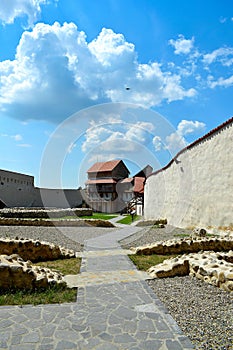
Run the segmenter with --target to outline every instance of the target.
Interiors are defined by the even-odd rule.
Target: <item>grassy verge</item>
[[[167,259],[176,257],[178,255],[165,255],[167,256],[161,255],[155,255],[157,254],[149,255],[136,255],[132,254],[134,255],[129,255],[129,257],[139,270],[147,271],[151,266],[154,266],[161,263],[165,260]]]
[[[113,214],[97,213],[93,213],[93,215],[91,216],[83,216],[79,218],[82,219],[90,219],[105,220],[109,220],[118,216],[117,214]]]
[[[71,258],[69,259],[60,259],[52,261],[40,262],[33,264],[35,265],[48,268],[52,270],[58,271],[65,275],[70,274],[78,274],[80,271],[81,262],[81,258]]]
[[[70,289],[65,287],[59,286],[54,286],[50,288],[45,290],[26,291],[28,290],[0,292],[0,305],[20,305],[33,304],[31,305],[47,304],[71,302],[75,302],[77,295],[77,288]]]
[[[64,303],[75,302],[77,295],[77,288],[70,289],[63,286],[57,285],[47,289],[33,290],[30,291],[26,290],[18,290],[0,291],[0,305],[21,305],[32,304],[34,305],[43,304]],[[78,274],[80,271],[81,262],[81,258],[72,258],[70,259],[65,259],[52,261],[42,262],[35,264],[35,265],[49,268],[60,272],[64,274]]]
[[[117,223],[126,224],[128,225],[132,223],[132,220],[131,215],[126,215],[124,218],[118,221],[117,222]],[[140,219],[141,217],[137,215],[135,215],[134,218],[133,222],[134,221],[136,221]]]

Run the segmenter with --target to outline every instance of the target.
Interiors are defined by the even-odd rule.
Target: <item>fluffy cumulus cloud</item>
[[[40,14],[41,10],[41,5],[44,5],[49,3],[51,1],[47,0],[1,0],[0,3],[0,19],[3,23],[7,24],[11,24],[14,22],[15,18],[25,16],[27,17],[28,25],[31,26],[38,18]]]
[[[31,119],[43,119],[58,122],[66,118],[71,114],[86,107],[106,102],[124,102],[140,104],[147,107],[155,106],[164,101],[170,102],[192,97],[197,93],[193,87],[184,87],[181,75],[164,69],[158,62],[151,62],[147,64],[139,64],[137,57],[137,53],[133,44],[127,42],[122,34],[118,34],[109,29],[103,29],[93,41],[87,42],[85,32],[79,31],[75,23],[65,23],[61,26],[58,22],[51,25],[39,23],[30,31],[24,32],[18,45],[14,60],[8,60],[0,62],[0,107],[2,111],[11,116],[22,120]]]
[[[112,156],[120,153],[123,154],[127,153],[128,154],[134,152],[142,146],[146,146],[152,137],[154,127],[152,123],[148,122],[139,121],[135,124],[127,123],[122,120],[117,120],[116,124],[111,122],[113,121],[106,122],[103,124],[92,121],[90,124],[90,128],[88,128],[85,134],[85,140],[82,145],[82,151],[86,153],[86,152],[97,153],[101,151],[101,155],[103,156],[107,154]]]
[[[205,125],[203,122],[195,121],[182,120],[178,125],[177,129],[177,133],[182,136],[185,136],[190,134],[197,133],[204,131],[205,127]]]
[[[156,135],[153,139],[153,143],[155,151],[160,151],[163,149],[167,150],[173,154],[173,156],[179,151],[187,145],[188,143],[185,137],[189,136],[190,135],[199,134],[205,130],[205,126],[206,126],[203,122],[195,121],[181,120],[181,121],[178,125],[176,130],[169,135],[165,136],[165,140],[162,140],[160,136]]]
[[[194,39],[192,36],[192,39],[185,39],[185,37],[184,36],[180,34],[177,40],[171,39],[169,40],[169,44],[175,48],[175,54],[179,55],[180,54],[189,54],[193,47],[194,43]]]

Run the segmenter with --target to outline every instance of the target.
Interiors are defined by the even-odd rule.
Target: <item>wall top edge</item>
[[[178,157],[182,154],[188,150],[192,149],[195,146],[208,139],[212,136],[216,134],[228,126],[231,126],[229,125],[233,124],[233,117],[232,117],[226,121],[210,131],[206,134],[185,147],[177,153],[175,157],[171,159],[171,160],[167,165],[160,169],[150,174],[147,178],[158,174],[166,170],[175,162],[176,162]]]

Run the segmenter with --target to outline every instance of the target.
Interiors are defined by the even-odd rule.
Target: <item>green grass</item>
[[[161,263],[165,260],[167,259],[176,257],[178,255],[165,255],[167,256],[161,255],[155,255],[157,254],[149,255],[136,255],[132,254],[134,255],[129,255],[129,257],[139,270],[147,271],[151,266],[154,266]]]
[[[47,289],[29,290],[18,290],[0,291],[0,305],[20,305],[31,304],[35,305],[42,304],[67,303],[76,301],[77,293],[77,288],[70,289],[64,286],[57,285],[51,287]],[[33,265],[49,268],[52,270],[59,271],[65,275],[70,274],[78,274],[80,271],[81,262],[81,258],[72,258],[70,259],[64,259],[37,263]]]
[[[77,289],[75,288],[72,289],[57,285],[52,287],[45,290],[35,290],[31,291],[25,290],[15,291],[11,290],[6,292],[0,292],[0,305],[23,305],[30,304],[34,305],[45,304],[64,303],[75,302],[77,295]]]
[[[65,275],[70,274],[78,274],[80,271],[81,262],[81,258],[71,258],[69,259],[60,259],[52,261],[40,262],[33,264],[35,265],[48,268],[52,270],[58,271]]]
[[[190,237],[190,234],[184,234],[186,233],[182,234],[174,234],[174,237],[180,237],[181,238]]]
[[[131,215],[126,215],[124,218],[116,222],[119,223],[129,225],[132,223],[132,220]],[[140,218],[140,216],[136,215],[135,214],[134,219],[133,221],[139,220]]]
[[[91,216],[83,216],[79,218],[82,219],[90,219],[105,220],[109,220],[118,216],[117,214],[113,214],[97,213],[93,213],[93,215]]]

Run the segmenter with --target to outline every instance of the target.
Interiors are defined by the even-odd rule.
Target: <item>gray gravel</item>
[[[228,350],[233,349],[233,293],[228,293],[213,286],[191,277],[180,277],[161,279],[150,280],[148,283],[176,321],[184,333],[190,338],[196,349],[221,350]],[[150,243],[161,240],[165,240],[177,237],[176,235],[185,234],[190,234],[191,231],[169,227],[163,229],[145,228],[136,234],[121,241],[122,247],[128,248]]]
[[[136,247],[142,245],[152,243],[156,241],[158,241],[167,240],[175,238],[179,238],[183,235],[188,235],[192,233],[192,231],[190,230],[183,229],[174,227],[167,224],[165,228],[157,228],[152,226],[141,228],[143,229],[133,235],[128,237],[120,242],[122,247],[126,249],[128,249],[132,247]]]
[[[104,234],[108,232],[115,229],[95,227],[46,227],[19,226],[0,226],[0,237],[5,238],[5,237],[12,238],[18,237],[19,238],[25,238],[43,241],[45,241],[56,244],[69,249],[72,249],[77,252],[83,250],[83,244],[85,240],[99,236]]]

